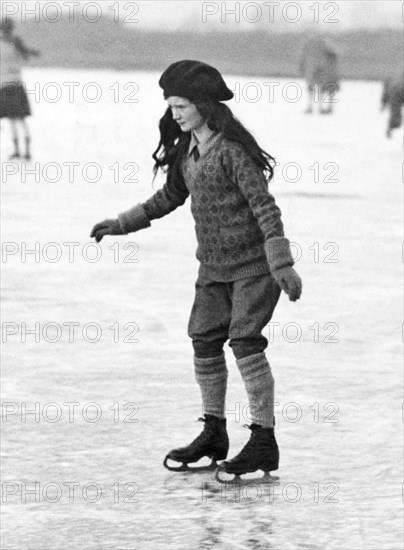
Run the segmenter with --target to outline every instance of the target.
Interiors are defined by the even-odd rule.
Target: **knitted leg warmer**
[[[227,385],[227,369],[223,352],[220,356],[208,358],[202,358],[194,357],[195,374],[196,380],[200,387],[204,414],[213,415],[220,418],[225,418],[225,401]]]
[[[269,363],[266,358],[264,353],[258,353],[253,355],[236,360],[237,365],[244,381],[249,401],[251,419],[253,424],[258,424],[265,428],[274,427],[274,380]]]

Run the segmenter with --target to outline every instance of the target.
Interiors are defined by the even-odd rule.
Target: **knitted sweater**
[[[189,195],[191,196],[191,209],[195,222],[195,228],[198,245],[196,256],[200,263],[200,273],[213,280],[228,282],[248,277],[260,275],[294,263],[289,250],[288,241],[284,237],[281,213],[268,189],[264,174],[247,153],[242,145],[224,138],[220,133],[216,133],[198,147],[200,157],[196,162],[191,154],[196,140],[192,137],[188,153],[182,161],[183,180],[169,178],[164,186],[144,203],[119,216],[121,227],[125,233],[149,226],[152,220],[163,217],[184,203]]]

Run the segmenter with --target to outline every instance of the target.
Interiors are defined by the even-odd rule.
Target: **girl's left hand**
[[[288,266],[276,270],[271,274],[277,283],[285,293],[289,295],[289,300],[293,302],[300,298],[302,290],[302,280],[294,269]]]

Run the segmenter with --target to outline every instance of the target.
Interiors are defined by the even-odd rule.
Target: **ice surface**
[[[83,100],[32,101],[33,156],[42,171],[47,163],[79,162],[78,172],[90,161],[102,166],[102,180],[93,184],[80,177],[70,183],[65,168],[61,180],[54,183],[28,175],[24,184],[19,173],[5,179],[3,162],[2,207],[2,242],[16,243],[19,252],[2,260],[3,308],[1,321],[28,324],[80,322],[79,336],[70,344],[65,330],[59,343],[35,342],[32,335],[22,344],[20,332],[3,343],[3,402],[31,407],[38,401],[42,413],[47,403],[58,403],[64,413],[58,422],[49,422],[56,408],[36,422],[32,414],[22,423],[20,413],[7,417],[3,423],[3,503],[5,483],[17,483],[18,492],[3,504],[3,549],[12,550],[246,549],[265,550],[399,549],[402,545],[401,454],[401,308],[402,130],[397,131],[390,141],[385,138],[386,114],[379,113],[380,83],[344,82],[334,117],[304,116],[305,100],[288,104],[279,93],[272,104],[265,95],[264,79],[255,79],[264,96],[259,102],[235,101],[231,107],[280,164],[271,189],[281,207],[287,235],[302,255],[295,265],[304,282],[302,300],[292,305],[284,294],[274,315],[274,340],[267,351],[276,380],[277,433],[281,454],[278,486],[259,485],[239,493],[218,487],[211,473],[194,475],[169,473],[161,465],[167,450],[189,442],[200,430],[199,392],[193,376],[191,344],[186,333],[197,269],[194,230],[188,204],[136,235],[103,239],[101,260],[92,264],[81,256],[92,226],[147,198],[152,192],[151,155],[158,141],[157,122],[165,107],[155,73],[90,72],[30,69],[25,74],[29,89],[49,83],[80,82],[79,92],[87,82],[99,82],[103,99],[93,104]],[[232,354],[227,350],[229,368],[228,417],[232,456],[248,438],[245,394]],[[29,244],[78,242],[73,263],[69,263],[66,246],[59,262],[21,260],[22,242]],[[336,162],[338,183],[314,182],[312,165]],[[104,329],[100,341],[90,344],[81,337],[81,328],[91,321]],[[282,178],[282,166],[293,161],[302,167],[302,179],[294,184]],[[103,415],[98,422],[85,421],[81,413],[86,403],[97,402]],[[84,500],[82,490],[91,480],[103,489],[97,503]],[[127,162],[139,165],[138,183],[122,182]],[[125,322],[138,324],[137,343],[123,343]],[[139,84],[138,104],[121,101],[133,89],[122,89],[128,81]],[[32,488],[35,481],[41,485],[39,503],[29,494],[23,502],[21,487]],[[137,263],[122,262],[133,249],[122,247],[131,242],[138,244]],[[228,75],[229,86],[244,85],[252,80]],[[2,153],[9,153],[8,128],[3,126]],[[113,182],[112,164],[120,163],[121,181]],[[67,402],[77,402],[73,422],[69,422]],[[113,343],[112,324],[120,325],[120,343]],[[121,100],[113,102],[113,83],[119,83]],[[70,503],[67,482],[79,484]],[[51,503],[57,485],[63,489],[59,502]],[[112,243],[118,243],[120,258],[115,264]],[[120,484],[119,502],[114,502],[114,484]],[[119,422],[114,422],[114,405],[120,403]],[[45,499],[42,494],[46,483],[55,483]],[[123,404],[133,402],[140,408],[123,410]],[[301,338],[293,344],[294,330],[301,331]],[[131,413],[136,422],[122,422]]]

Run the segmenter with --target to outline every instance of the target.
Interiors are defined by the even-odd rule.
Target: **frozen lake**
[[[401,297],[402,283],[402,129],[389,142],[384,135],[387,114],[379,111],[381,84],[344,81],[334,116],[305,115],[305,91],[295,103],[303,83],[227,76],[226,81],[239,95],[229,105],[280,164],[271,188],[283,213],[286,234],[294,244],[296,268],[304,281],[302,300],[293,305],[283,294],[266,336],[271,340],[267,353],[276,379],[276,427],[281,456],[278,482],[272,486],[258,484],[242,491],[220,488],[210,473],[190,475],[167,472],[162,466],[164,455],[173,447],[189,443],[200,430],[199,390],[194,380],[191,343],[186,334],[197,270],[194,230],[188,203],[147,230],[123,237],[105,238],[98,248],[88,244],[91,227],[152,195],[152,154],[158,142],[157,123],[165,108],[156,73],[91,72],[29,69],[25,75],[32,103],[33,161],[28,165],[2,162],[3,311],[2,401],[3,500],[2,547],[6,550],[186,550],[190,549],[357,550],[398,550],[402,545],[401,457],[402,453]],[[248,439],[246,397],[234,359],[228,348],[229,383],[227,413],[232,457]],[[3,159],[11,150],[7,125],[2,126]]]

